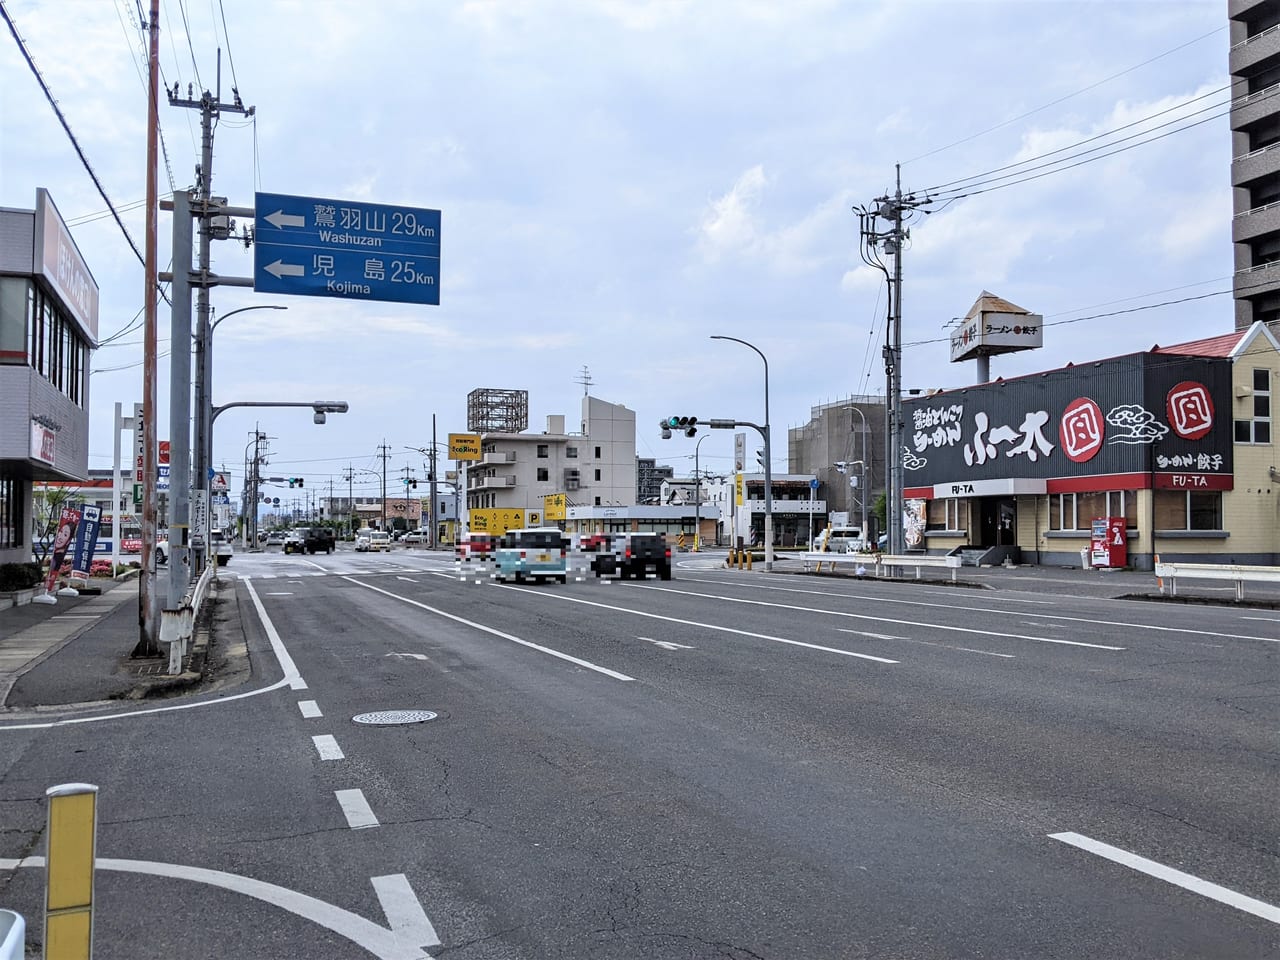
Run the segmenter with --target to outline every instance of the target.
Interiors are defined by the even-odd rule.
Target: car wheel
[[[555,578],[555,579],[562,584],[567,584],[567,575],[561,575]]]
[[[157,549],[156,554],[156,562],[162,565],[167,563],[167,557],[164,551]]]
[[[672,580],[672,574],[670,569],[663,569],[660,575],[662,580],[667,581]]]

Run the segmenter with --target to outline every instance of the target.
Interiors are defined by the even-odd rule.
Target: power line
[[[204,86],[200,77],[197,60],[195,55],[191,33],[184,0],[178,0],[183,25],[197,86],[203,89]]]
[[[1035,108],[973,134],[904,161],[904,164],[929,157],[998,130],[1064,102],[1159,60],[1220,32],[1227,28],[1223,26],[1196,37],[1162,53]]]

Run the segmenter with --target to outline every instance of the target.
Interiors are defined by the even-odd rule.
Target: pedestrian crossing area
[[[420,575],[434,573],[458,573],[455,563],[442,563],[431,567],[395,565],[372,565],[364,564],[357,566],[321,569],[315,568],[297,568],[286,571],[261,572],[250,570],[231,571],[225,569],[219,573],[220,577],[243,580],[271,580],[275,579],[290,580],[305,578],[337,576],[406,575]]]

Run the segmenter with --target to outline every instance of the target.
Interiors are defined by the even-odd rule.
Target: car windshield
[[[516,531],[509,535],[511,546],[523,549],[556,550],[560,549],[562,541],[561,534],[557,531]]]

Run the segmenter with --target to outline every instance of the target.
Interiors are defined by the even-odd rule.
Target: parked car
[[[390,552],[392,543],[390,535],[387,531],[379,530],[373,530],[370,535],[367,549],[371,551],[383,551]]]
[[[418,544],[429,543],[430,539],[429,535],[429,531],[419,529],[410,531],[403,536],[402,541],[407,544]]]
[[[154,549],[155,564],[163,565],[167,563],[169,552],[169,543],[167,537],[159,539]]]
[[[566,540],[559,528],[527,528],[509,531],[500,540],[494,553],[495,576],[498,581],[504,582],[509,578],[519,583],[525,580],[552,579],[567,583],[567,557]]]
[[[591,565],[598,575],[616,575],[624,579],[629,577],[642,578],[651,574],[663,580],[670,580],[672,576],[671,550],[663,533],[621,533],[612,536],[607,546],[601,547]]]
[[[456,559],[463,560],[473,559],[477,560],[491,559],[498,539],[491,534],[483,533],[461,533],[455,548]]]
[[[861,529],[857,527],[833,527],[820,533],[815,537],[811,550],[836,553],[858,552],[864,549],[865,543]]]

